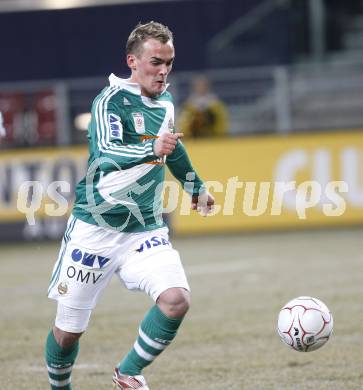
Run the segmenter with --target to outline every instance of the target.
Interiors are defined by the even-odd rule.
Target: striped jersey
[[[166,164],[174,176],[190,194],[196,195],[202,190],[203,184],[193,168],[182,143],[178,141],[176,148],[166,159],[159,158],[154,154],[153,145],[156,138],[165,132],[174,132],[174,107],[171,94],[165,89],[162,94],[154,98],[142,96],[139,84],[131,83],[126,79],[118,78],[112,73],[109,78],[110,86],[103,89],[93,102],[91,121],[88,130],[89,154],[87,175],[76,186],[76,198],[73,210],[74,216],[88,223],[127,232],[134,232],[151,230],[165,226],[162,217],[162,194]]]

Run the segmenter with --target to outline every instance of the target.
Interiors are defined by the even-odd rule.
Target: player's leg
[[[114,382],[119,384],[120,389],[125,388],[134,377],[138,378],[144,368],[153,362],[156,357],[162,353],[175,337],[185,315],[189,309],[190,299],[189,286],[177,251],[172,249],[167,237],[167,232],[161,229],[156,233],[149,233],[150,237],[146,235],[145,240],[155,244],[155,246],[145,244],[143,250],[130,256],[121,269],[120,274],[121,279],[127,280],[126,286],[130,289],[141,289],[150,295],[156,303],[146,314],[139,327],[139,334],[131,350],[118,366],[115,373]],[[148,388],[140,386],[135,388]]]
[[[147,312],[139,327],[139,334],[135,342],[133,347],[126,357],[123,359],[118,368],[121,373],[133,376],[139,375],[145,367],[152,363],[155,358],[163,352],[168,345],[173,341],[189,307],[189,292],[180,288],[171,288],[162,293],[158,299],[156,304]]]
[[[60,389],[64,390],[68,390],[72,389],[71,384],[71,379],[72,369],[77,357],[79,349],[79,339],[87,327],[91,313],[91,310],[74,309],[58,304],[57,314],[54,327],[49,333],[46,342],[45,357],[50,385],[52,390]]]
[[[54,268],[48,293],[48,297],[58,301],[57,314],[54,328],[49,332],[46,344],[46,351],[45,355],[51,389],[58,389],[67,390],[71,389],[71,378],[72,368],[77,356],[79,347],[78,340],[81,335],[87,328],[91,313],[97,302],[99,296],[106,286],[117,268],[119,267],[118,258],[115,254],[118,250],[117,245],[110,245],[109,240],[114,244],[114,237],[119,232],[110,233],[96,226],[88,224],[71,217],[62,244],[58,260]]]
[[[167,316],[173,318],[180,318],[184,317],[188,310],[190,306],[190,292],[182,288],[171,288],[161,293],[156,302],[160,310]]]

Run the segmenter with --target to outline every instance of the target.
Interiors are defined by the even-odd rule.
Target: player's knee
[[[190,306],[190,292],[182,288],[172,288],[163,292],[158,299],[157,303],[159,307],[163,313],[170,317],[179,318],[184,316],[187,312]]]
[[[82,333],[72,333],[64,331],[54,326],[53,331],[55,339],[59,345],[62,349],[67,349],[74,345],[79,339],[81,337]]]

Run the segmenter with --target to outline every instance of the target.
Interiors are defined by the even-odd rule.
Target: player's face
[[[131,54],[127,55],[127,62],[132,72],[130,81],[140,84],[142,96],[153,97],[162,93],[165,88],[167,77],[171,70],[175,54],[174,47],[171,40],[164,44],[155,39],[151,38],[144,42],[140,51],[137,55]]]

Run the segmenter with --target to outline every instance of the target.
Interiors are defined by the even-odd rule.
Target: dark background
[[[0,14],[1,57],[0,68],[0,81],[98,76],[114,72],[120,74],[127,72],[124,57],[124,46],[130,32],[137,23],[155,20],[167,25],[174,32],[176,51],[176,61],[174,70],[193,70],[214,67],[286,63],[292,59],[291,43],[289,37],[291,10],[284,8],[278,9],[266,18],[254,34],[248,34],[235,40],[230,50],[240,51],[237,64],[235,58],[233,64],[219,59],[208,58],[206,47],[211,38],[240,18],[260,2],[255,0],[201,0],[197,1],[187,1],[133,4],[51,11],[43,11]]]

